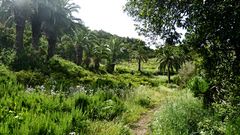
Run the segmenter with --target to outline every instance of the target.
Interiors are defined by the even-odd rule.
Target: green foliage
[[[238,134],[240,133],[239,130],[240,125],[239,124],[239,108],[231,105],[232,104],[227,103],[223,104],[215,103],[211,106],[213,107],[211,111],[209,111],[208,115],[206,115],[198,125],[199,129],[199,133],[200,132],[203,134],[211,134],[216,135],[220,134],[225,135]]]
[[[182,135],[186,135],[191,134],[198,133],[198,122],[200,122],[205,114],[205,110],[202,107],[202,102],[199,100],[193,97],[191,93],[188,91],[181,91],[183,92],[178,92],[175,96],[171,96],[167,98],[167,99],[162,105],[162,106],[156,114],[155,116],[155,120],[153,122],[151,126],[154,135],[173,135],[177,134]]]
[[[0,63],[5,65],[10,66],[13,62],[15,58],[16,53],[15,52],[15,51],[11,49],[7,49],[3,48],[4,49],[0,49]]]
[[[82,77],[86,76],[91,73],[87,71],[82,68],[83,67],[78,66],[75,64],[69,61],[63,59],[63,58],[56,56],[55,56],[49,60],[49,66],[50,72],[58,72],[63,74],[67,77],[72,77],[70,78],[78,77]]]
[[[183,65],[178,72],[179,78],[180,79],[178,83],[179,84],[183,87],[185,87],[188,81],[193,78],[194,75],[196,75],[196,66],[191,62],[187,62],[184,64]]]
[[[120,99],[110,93],[106,92],[101,92],[101,91],[97,93],[96,96],[93,97],[92,103],[89,109],[89,114],[90,118],[94,119],[98,119],[103,120],[103,119],[108,120],[112,120],[116,117],[122,114],[125,110],[125,109],[124,105]]]
[[[1,49],[8,48],[13,48],[14,42],[14,35],[15,33],[13,28],[8,28],[3,25],[1,21],[0,22],[0,47]],[[2,16],[1,14],[0,19]]]
[[[39,53],[41,52],[33,51],[31,47],[27,48],[26,47],[25,51],[21,52],[21,54],[18,54],[17,58],[16,56],[12,64],[11,63],[11,67],[16,71],[27,70],[33,70],[40,69],[44,68],[46,63],[45,62],[45,55],[41,53],[43,53],[44,52]]]
[[[130,129],[126,126],[120,123],[113,122],[99,121],[94,121],[90,126],[91,133],[94,135],[94,134],[103,135],[109,134],[114,135],[130,135]]]
[[[16,75],[5,66],[4,65],[0,65],[0,84],[7,84],[9,82],[16,82]]]
[[[179,85],[183,85],[181,83],[181,79],[179,75],[175,75],[172,79],[172,81],[173,83]]]
[[[151,103],[150,105],[151,101],[150,97],[146,97],[148,98],[142,98],[138,99],[137,103],[142,106],[145,107],[150,107]]]
[[[103,91],[99,90],[98,92],[91,96],[85,95],[87,94],[80,93],[75,96],[75,108],[78,108],[84,112],[90,119],[95,120],[112,120],[117,117],[118,117],[126,110],[124,105],[122,101],[114,94],[116,93],[111,93],[108,91]]]
[[[6,94],[1,98],[0,107],[1,105],[0,112],[0,133],[3,134],[60,134],[64,133],[68,134],[71,132],[82,133],[86,133],[88,130],[88,126],[89,124],[86,119],[88,118],[83,114],[81,110],[74,109],[72,105],[74,104],[71,99],[66,98],[60,95],[48,95],[43,93],[31,92],[32,91],[27,92],[23,91],[24,89],[16,84],[12,85],[4,86],[1,83],[0,87],[5,91],[10,91],[8,92],[12,94]],[[13,92],[16,91],[17,93]]]
[[[98,87],[114,88],[125,88],[129,87],[129,83],[121,79],[117,80],[116,79],[115,77],[109,76],[102,76],[104,77],[100,77],[95,81],[93,86]]]
[[[170,75],[174,73],[174,71],[178,71],[183,63],[185,62],[187,57],[186,56],[185,57],[183,52],[180,48],[180,47],[167,44],[167,45],[163,47],[158,49],[157,52],[157,59],[159,62],[159,67],[158,67],[160,72],[165,72],[167,68],[168,81],[170,84]]]
[[[91,72],[86,70],[72,62],[65,60],[58,56],[55,56],[50,59],[47,67],[49,68],[45,71],[48,76],[49,76],[48,80],[45,81],[45,83],[48,88],[49,89],[53,89],[53,87],[55,87],[54,89],[58,90],[67,91],[69,90],[69,87],[73,86],[73,87],[77,85],[82,82],[86,83],[87,77],[88,76],[93,74]],[[90,82],[91,84],[92,80],[89,80]],[[86,77],[86,79],[85,79],[82,77]]]
[[[21,70],[23,71],[16,72],[17,80],[20,83],[26,86],[34,87],[38,85],[43,85],[45,81],[45,77],[42,73],[38,72],[28,71]]]
[[[75,100],[75,108],[79,108],[80,109],[84,112],[87,112],[87,110],[91,102],[91,101],[90,97],[84,94],[81,94],[81,93],[76,96],[78,96]]]
[[[209,85],[202,77],[198,76],[195,76],[195,77],[191,79],[188,83],[188,88],[193,92],[196,97],[202,96],[200,95],[204,93],[208,90],[209,87]]]

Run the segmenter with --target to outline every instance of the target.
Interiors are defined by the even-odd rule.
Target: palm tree
[[[165,72],[166,68],[167,69],[168,81],[169,84],[170,82],[170,77],[172,72],[173,74],[174,70],[178,71],[185,60],[179,49],[175,46],[169,45],[164,46],[166,47],[159,48],[157,56],[157,60],[159,63],[159,70]]]
[[[32,29],[32,45],[35,50],[38,50],[39,46],[39,41],[42,34],[41,35],[43,20],[44,22],[44,18],[48,18],[47,17],[46,11],[48,10],[46,5],[48,4],[47,0],[32,0],[32,12],[30,20]]]
[[[144,42],[140,40],[136,40],[136,41],[132,47],[131,50],[132,50],[131,55],[131,57],[137,60],[138,62],[138,71],[141,72],[141,62],[147,62],[148,58],[147,53],[147,47],[146,47]]]
[[[83,44],[83,48],[85,52],[86,56],[85,60],[84,61],[85,66],[86,64],[86,68],[89,68],[89,66],[91,62],[92,56],[93,58],[93,53],[95,48],[98,44],[98,41],[96,36],[95,33],[94,33],[90,31],[88,31],[87,35],[85,37],[85,44]]]
[[[100,42],[100,43],[96,45],[93,51],[93,53],[94,57],[93,55],[94,65],[96,67],[94,67],[96,71],[99,71],[100,63],[102,59],[106,59],[108,58],[109,50],[108,45],[103,42]]]
[[[78,23],[76,27],[80,28],[76,30],[74,35],[75,45],[76,62],[77,65],[82,65],[83,61],[83,57],[84,45],[87,44],[87,39],[86,41],[87,37],[88,29],[84,26],[82,24]]]
[[[4,19],[8,21],[9,20],[12,18],[13,18],[15,23],[16,27],[15,26],[16,32],[15,43],[16,53],[18,56],[24,51],[23,38],[25,28],[26,20],[28,19],[29,15],[31,12],[31,7],[30,9],[31,1],[29,0],[2,0],[1,3],[1,9],[3,13],[2,20]]]
[[[119,61],[125,57],[127,56],[123,54],[126,52],[125,46],[124,48],[124,44],[118,37],[114,37],[110,39],[107,45],[109,49],[109,54],[107,55],[109,55],[108,59],[107,70],[109,73],[113,73],[115,68],[115,66]]]
[[[69,0],[48,0],[47,3],[45,11],[48,17],[44,18],[43,27],[43,29],[46,35],[48,42],[48,54],[47,59],[49,59],[55,54],[57,39],[61,34],[69,33],[73,32],[74,28],[74,21],[78,21],[80,20],[74,17],[73,17],[72,13],[78,11],[79,7],[73,3],[70,3]]]

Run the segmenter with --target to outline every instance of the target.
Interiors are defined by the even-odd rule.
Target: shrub
[[[56,73],[54,71],[53,74],[52,72],[47,80],[46,79],[44,85],[45,85],[47,90],[58,91],[69,92],[69,88],[72,86],[74,86],[78,84],[78,78],[74,78],[68,77],[64,74],[59,72]]]
[[[208,83],[202,78],[203,77],[197,76],[193,78],[188,82],[188,87],[194,94],[194,96],[198,97],[202,94],[207,91],[209,86],[208,87]]]
[[[9,82],[16,82],[16,75],[5,66],[4,65],[0,65],[0,84],[5,84]]]
[[[89,108],[89,117],[93,119],[106,120],[112,120],[118,116],[120,116],[125,110],[125,108],[123,102],[118,98],[112,94],[111,93],[99,91],[93,98],[92,101],[91,105]]]
[[[144,107],[150,107],[151,105],[151,100],[148,96],[147,98],[139,98],[137,101],[138,104]]]
[[[21,70],[23,71],[16,72],[17,80],[19,83],[30,86],[35,87],[35,86],[44,84],[45,78],[43,74],[39,72],[27,71]]]
[[[117,86],[117,82],[115,80],[108,78],[98,78],[95,83],[96,87],[107,87],[105,86],[112,88],[116,87]]]
[[[216,103],[212,104],[211,109],[208,114],[202,120],[202,121],[198,123],[199,128],[199,132],[200,132],[204,134],[222,135],[226,135],[239,134],[240,132],[240,115],[239,108],[238,106],[234,106],[228,102],[223,103],[225,104]]]
[[[87,133],[89,125],[86,115],[79,109],[74,107],[74,101],[70,98],[65,98],[61,96],[55,95],[56,96],[44,94],[40,92],[33,92],[29,93],[22,91],[17,94],[13,95],[5,95],[3,99],[1,98],[3,102],[0,102],[0,134],[69,134],[70,132],[74,132],[77,134]],[[12,86],[11,89],[15,89]]]
[[[183,82],[180,77],[181,76],[177,75],[173,77],[172,80],[173,83],[179,85],[183,86],[185,84],[182,84]]]
[[[45,56],[39,52],[37,51],[33,51],[31,47],[27,47],[24,51],[25,52],[23,52],[16,57],[15,58],[11,65],[14,70],[14,71],[27,70],[32,70],[41,69],[46,66],[45,60]]]
[[[151,127],[154,135],[173,135],[177,134],[180,135],[197,134],[198,132],[198,125],[199,121],[201,121],[203,116],[205,115],[205,111],[202,107],[202,102],[198,99],[194,98],[190,92],[188,91],[183,91],[174,96],[168,97],[166,101],[164,102],[159,110],[156,114],[155,116],[155,120],[153,122]]]
[[[72,62],[65,60],[62,58],[58,56],[56,56],[52,57],[49,61],[49,66],[50,72],[56,72],[61,73],[67,77],[67,78],[71,77],[69,78],[79,77],[83,77],[88,75],[91,74],[90,72],[86,70]]]
[[[75,98],[75,108],[79,108],[80,109],[84,112],[86,112],[91,102],[90,96],[89,98],[87,95],[83,94],[80,93],[77,98],[76,100]]]
[[[11,65],[13,61],[14,61],[16,53],[15,51],[11,49],[7,49],[3,48],[4,49],[0,49],[0,63],[5,65],[10,66],[10,63]]]
[[[87,77],[79,78],[79,83],[85,85],[85,86],[96,87],[96,79],[98,79],[94,76],[85,76]]]
[[[182,87],[185,87],[188,81],[192,78],[193,78],[193,77],[196,73],[196,66],[192,63],[194,62],[186,62],[181,68],[178,72],[179,78],[175,78],[178,80],[174,80],[177,82],[174,82],[178,84]]]
[[[129,69],[120,67],[117,67],[115,72],[121,74],[125,74],[130,73],[134,74],[134,71],[129,71]]]

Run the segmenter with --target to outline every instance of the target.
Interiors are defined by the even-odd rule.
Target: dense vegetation
[[[209,118],[202,118],[203,123],[202,126],[198,126],[202,132],[198,132],[196,133],[209,134],[239,134],[239,101],[239,82],[240,84],[239,75],[240,62],[239,43],[239,27],[240,29],[239,20],[240,10],[239,5],[239,1],[229,0],[220,0],[216,1],[206,0],[195,0],[191,1],[185,0],[178,1],[172,0],[163,0],[159,1],[155,0],[128,0],[128,1],[124,10],[138,22],[138,28],[140,32],[147,36],[160,37],[165,40],[167,44],[173,45],[177,44],[185,49],[185,55],[190,55],[197,68],[196,75],[199,75],[190,80],[188,87],[193,91],[195,97],[203,99],[204,107],[211,111],[213,116]],[[186,31],[185,39],[181,42],[181,33],[179,33],[178,29],[185,29]],[[188,132],[183,132],[183,134],[190,134],[189,129]],[[208,126],[208,122],[214,124]],[[170,134],[176,133],[176,131],[169,133]]]
[[[154,50],[147,46],[145,42],[141,40],[127,37],[122,37],[103,31],[94,31],[87,28],[79,18],[75,18],[72,13],[79,11],[79,6],[68,0],[0,0],[0,134],[125,134],[132,134],[132,129],[136,128],[133,123],[139,120],[142,114],[153,108],[160,107],[151,123],[150,127],[152,134],[199,134],[203,135],[208,134],[216,135],[223,134],[239,134],[240,124],[239,104],[240,100],[239,88],[240,48],[238,43],[239,37],[239,5],[238,1],[227,0],[213,1],[208,0],[204,1],[197,0],[191,1],[183,0],[179,1],[169,0],[128,0],[124,10],[139,23],[138,27],[139,33],[151,38],[156,44],[159,37],[164,40],[164,44]],[[177,28],[184,28],[187,32],[184,40],[180,40],[181,34],[177,32]]]

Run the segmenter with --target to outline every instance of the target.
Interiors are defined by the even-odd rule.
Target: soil
[[[147,135],[151,134],[151,132],[149,128],[149,126],[153,118],[154,114],[159,108],[160,107],[155,107],[153,108],[147,112],[143,114],[142,115],[140,119],[135,123],[131,125],[132,131],[134,134],[135,135]]]

